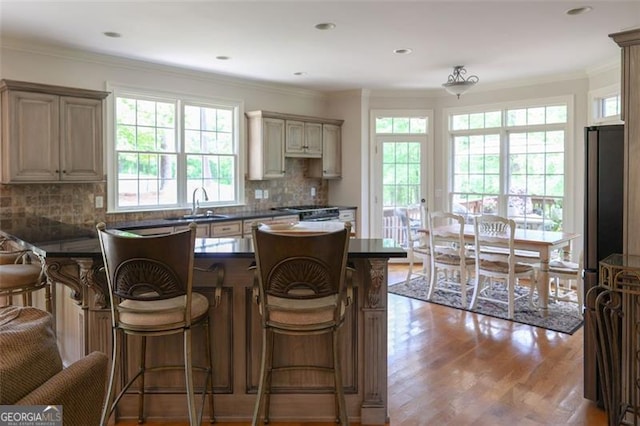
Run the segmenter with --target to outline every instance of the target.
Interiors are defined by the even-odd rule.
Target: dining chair
[[[417,226],[413,226],[409,217],[408,210],[405,208],[397,209],[396,214],[401,223],[406,242],[407,257],[409,262],[406,280],[407,285],[413,278],[419,277],[423,277],[428,283],[429,279],[429,269],[430,261],[429,244],[428,239],[425,233],[418,230],[427,230],[427,210],[425,206],[421,204],[420,209],[420,220]],[[418,271],[414,269],[414,264],[416,259],[421,260],[422,266]]]
[[[575,303],[579,314],[583,314],[583,303],[584,289],[582,273],[583,267],[583,253],[581,250],[578,263],[559,259],[554,259],[549,262],[549,275],[551,290],[548,297],[553,300]]]
[[[338,331],[344,321],[347,308],[353,299],[351,281],[348,277],[347,256],[351,225],[347,221],[342,229],[328,232],[309,232],[299,233],[274,231],[256,224],[252,229],[256,264],[254,268],[255,278],[254,292],[261,316],[262,334],[262,348],[260,376],[252,424],[257,425],[264,406],[264,424],[270,422],[270,406],[272,375],[277,372],[305,369],[333,372],[336,413],[336,424],[349,425],[342,381],[341,358]],[[331,334],[332,356],[332,366],[310,365],[273,365],[275,334],[282,335],[299,336]]]
[[[448,212],[438,211],[428,213],[428,236],[430,256],[430,281],[427,299],[431,300],[436,289],[443,291],[461,294],[461,304],[465,309],[468,305],[467,294],[474,286],[468,284],[475,270],[475,257],[467,249],[464,235],[465,217]],[[441,278],[439,272],[443,272]]]
[[[138,423],[144,422],[145,376],[149,372],[177,369],[184,370],[189,421],[191,426],[200,425],[206,396],[209,395],[209,419],[214,422],[212,357],[209,324],[209,300],[203,295],[193,291],[194,249],[197,225],[191,222],[187,231],[180,231],[165,235],[139,236],[106,229],[105,223],[99,223],[97,227],[109,291],[112,326],[112,362],[106,399],[102,412],[101,425],[106,425],[111,414],[127,390],[139,379],[138,394]],[[147,366],[145,359],[147,337],[163,336],[182,333],[184,361],[182,365],[167,365]],[[192,362],[192,326],[203,326],[205,339],[203,348],[206,353],[206,366],[194,366]],[[140,336],[140,357],[138,370],[132,377],[127,379],[128,372],[126,336]],[[194,392],[193,369],[206,373],[202,395],[202,409],[197,416]],[[120,392],[114,399],[118,365],[123,382]]]
[[[0,305],[13,305],[13,297],[22,295],[22,306],[32,306],[32,293],[44,288],[46,292],[46,311],[52,312],[50,292],[44,272],[44,264],[35,258],[30,250],[15,250],[2,245],[7,241],[0,241],[0,245],[3,249],[0,252]]]
[[[482,215],[474,218],[475,256],[475,270],[476,282],[470,308],[475,309],[479,300],[484,300],[507,305],[509,319],[513,319],[515,312],[515,300],[528,296],[531,305],[535,281],[535,269],[531,264],[518,262],[514,247],[514,238],[516,225],[513,220],[495,215]],[[493,286],[502,282],[507,294],[507,300],[497,297],[493,291]],[[523,285],[525,282],[528,287],[528,293],[516,296],[516,285]]]

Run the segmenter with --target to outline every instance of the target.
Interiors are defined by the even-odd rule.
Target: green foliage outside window
[[[172,101],[132,97],[118,96],[116,100],[116,119],[115,140],[117,175],[118,206],[147,206],[173,204],[177,203],[179,161],[183,162],[181,167],[186,178],[184,184],[188,193],[201,185],[207,189],[210,201],[235,201],[236,194],[237,155],[235,145],[235,118],[234,107],[216,107],[184,103],[178,100]],[[177,111],[181,108],[183,118],[181,126],[177,121]]]

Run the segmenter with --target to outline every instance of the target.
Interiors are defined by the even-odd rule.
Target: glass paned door
[[[400,140],[383,140],[381,144],[382,158],[382,178],[383,238],[391,238],[404,247],[409,244],[408,240],[412,229],[413,233],[420,225],[420,205],[423,198],[422,178],[421,174],[422,166],[422,145],[420,141]]]
[[[432,169],[432,156],[428,154],[433,150],[433,138],[430,134],[430,124],[433,119],[433,112],[429,110],[372,110],[372,121],[374,125],[374,136],[372,140],[374,156],[372,161],[371,214],[370,235],[375,238],[385,238],[392,239],[398,244],[405,247],[410,243],[412,232],[423,226],[421,222],[421,206],[428,200],[427,171]]]

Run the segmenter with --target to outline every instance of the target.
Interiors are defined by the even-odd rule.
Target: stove
[[[336,207],[307,205],[303,206],[296,206],[277,208],[277,210],[287,212],[298,215],[300,221],[320,221],[337,220],[339,217],[339,209]]]

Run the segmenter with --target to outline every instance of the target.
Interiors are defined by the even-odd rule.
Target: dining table
[[[531,263],[536,263],[539,270],[536,286],[539,297],[538,308],[546,311],[548,308],[549,294],[549,263],[555,251],[561,251],[561,257],[565,260],[570,258],[572,249],[573,242],[581,236],[581,234],[571,232],[516,228],[514,239],[514,249],[521,253],[526,252],[528,259],[531,259]],[[474,244],[475,239],[474,224],[466,224],[464,227],[464,241],[469,244]],[[439,228],[449,228],[457,233],[457,225],[443,225]],[[417,231],[428,235],[429,229],[420,229]]]

